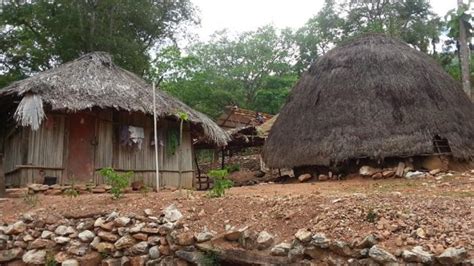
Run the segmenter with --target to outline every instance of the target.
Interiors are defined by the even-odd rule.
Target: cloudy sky
[[[262,25],[271,24],[281,28],[288,27],[297,28],[302,26],[307,20],[318,12],[323,5],[324,0],[191,0],[200,10],[201,26],[198,30],[199,37],[204,40],[208,38],[214,31],[226,28],[232,31],[243,31],[255,29]],[[432,6],[434,11],[442,17],[451,9],[456,8],[457,0],[430,0]]]

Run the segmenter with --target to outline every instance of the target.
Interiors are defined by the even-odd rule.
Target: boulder
[[[397,261],[394,255],[393,255],[387,251],[381,248],[376,245],[375,245],[371,247],[369,251],[369,257],[371,258],[375,261],[382,264],[385,264]]]
[[[149,209],[145,209],[144,212],[146,216],[152,216],[153,214],[153,210]]]
[[[176,238],[176,243],[181,246],[186,246],[193,245],[194,243],[194,235],[190,232],[186,232],[184,233],[178,234]]]
[[[129,235],[125,235],[116,241],[115,244],[114,243],[116,249],[119,249],[117,250],[133,247],[131,246],[135,245],[136,241],[134,238]]]
[[[454,248],[450,247],[445,250],[442,254],[437,257],[438,262],[443,265],[453,265],[461,263],[467,256],[467,252],[465,248]]]
[[[23,255],[22,258],[23,262],[27,264],[37,265],[41,265],[45,264],[46,260],[46,250],[40,250],[32,249],[34,250],[30,250]]]
[[[0,250],[0,264],[13,260],[20,257],[23,252],[24,251],[20,248],[14,248],[12,249],[4,250]]]
[[[56,237],[53,239],[56,243],[61,245],[69,243],[70,239],[69,237],[59,236],[57,237]]]
[[[298,175],[298,179],[300,182],[304,182],[312,178],[311,174],[303,174],[299,176]]]
[[[339,256],[344,256],[348,257],[352,256],[353,252],[348,243],[345,243],[347,242],[337,240],[337,241],[332,242],[329,246],[329,249],[336,254],[341,255]]]
[[[88,249],[88,247],[83,245],[71,245],[67,250],[68,253],[78,256],[83,256],[87,253]]]
[[[327,175],[321,174],[318,176],[318,180],[321,181],[326,181],[330,179],[331,178]]]
[[[388,178],[393,176],[397,173],[395,171],[391,170],[387,170],[382,172],[382,177],[384,178]]]
[[[130,253],[134,255],[148,254],[148,244],[146,241],[142,241],[132,246],[129,250]]]
[[[69,259],[64,261],[60,264],[63,266],[79,266],[79,262],[75,259]]]
[[[375,173],[380,172],[380,169],[377,169],[370,166],[364,165],[359,170],[359,174],[363,176],[373,176]]]
[[[238,240],[241,247],[245,248],[243,249],[251,250],[255,249],[257,245],[256,242],[256,241],[258,237],[257,233],[255,231],[249,230],[245,229],[247,230],[244,230]]]
[[[140,256],[137,256],[128,258],[130,259],[129,264],[131,266],[141,266],[145,265],[145,264],[148,260],[148,255],[144,255]],[[120,262],[123,264],[121,265],[127,265],[127,263]]]
[[[54,241],[46,239],[42,239],[40,238],[33,241],[29,244],[28,249],[48,249],[53,248],[56,244]]]
[[[158,246],[154,246],[149,249],[149,255],[150,259],[158,259],[160,257],[160,253],[159,248]]]
[[[22,221],[18,221],[13,224],[7,227],[5,231],[5,234],[10,235],[15,235],[20,234],[26,231],[27,227],[27,225]]]
[[[46,239],[50,239],[54,234],[53,232],[46,230],[44,230],[41,234],[41,238]]]
[[[75,233],[75,232],[74,228],[70,226],[61,225],[57,227],[55,231],[54,231],[56,235],[64,236]]]
[[[310,243],[314,246],[321,248],[329,248],[330,242],[330,241],[325,235],[321,233],[316,233],[318,234],[314,234]]]
[[[377,244],[377,242],[376,238],[373,234],[369,234],[361,241],[357,244],[357,248],[363,249],[366,248],[370,248],[375,245]]]
[[[278,256],[287,256],[288,253],[291,248],[291,244],[284,242],[283,242],[279,244],[274,246],[271,250],[271,255]]]
[[[49,186],[48,185],[38,184],[30,184],[26,187],[28,187],[28,189],[36,193],[37,192],[41,192],[45,191],[49,189]]]
[[[299,229],[295,234],[295,238],[302,242],[309,242],[311,240],[312,236],[312,232],[306,229]]]
[[[214,236],[215,235],[206,228],[208,227],[205,227],[202,232],[199,233],[194,235],[196,242],[200,243],[211,240]]]
[[[130,223],[131,219],[127,217],[123,217],[125,216],[121,217],[117,217],[114,221],[114,222],[116,226],[120,226],[122,227],[126,226]]]
[[[95,247],[96,250],[100,253],[104,253],[109,254],[116,250],[114,244],[106,242],[99,242]]]
[[[256,242],[257,240],[257,248],[260,250],[266,249],[270,247],[273,244],[274,240],[274,236],[267,232],[267,231],[263,231],[259,233]]]
[[[183,217],[182,213],[178,210],[174,204],[172,204],[163,210],[164,218],[167,221],[173,223],[177,221]]]
[[[118,240],[119,238],[116,234],[105,231],[99,231],[98,234],[99,237],[103,240],[110,242],[114,242]]]
[[[82,241],[87,243],[92,241],[95,237],[95,233],[89,230],[85,230],[78,234],[78,238]]]
[[[402,251],[401,255],[404,261],[407,262],[420,263],[425,264],[429,264],[428,265],[433,263],[434,256],[428,252],[424,251],[422,247],[420,246],[416,246],[410,251],[406,250]]]

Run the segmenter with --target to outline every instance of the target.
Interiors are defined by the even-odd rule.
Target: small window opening
[[[446,154],[451,153],[451,148],[450,148],[448,140],[445,138],[440,137],[439,135],[435,135],[433,139],[434,151],[437,154]]]

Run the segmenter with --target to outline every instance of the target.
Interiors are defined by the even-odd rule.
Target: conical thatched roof
[[[39,73],[31,77],[14,83],[4,89],[0,90],[0,98],[9,95],[21,97],[21,101],[15,114],[17,121],[24,126],[37,127],[42,120],[43,104],[50,106],[54,110],[63,110],[73,112],[97,107],[102,108],[114,108],[118,110],[137,111],[153,115],[153,99],[151,86],[138,76],[117,66],[113,63],[109,54],[102,52],[93,52],[85,55],[73,61],[63,64],[56,68]],[[209,140],[220,146],[226,145],[228,138],[227,134],[210,119],[205,115],[194,110],[180,101],[157,89],[157,113],[159,117],[166,117],[175,116],[177,112],[186,112],[191,123],[200,127],[203,133]]]
[[[474,159],[474,105],[463,92],[459,84],[455,81],[430,57],[410,47],[401,41],[380,35],[367,35],[332,50],[314,62],[310,68],[301,78],[292,91],[287,102],[272,128],[263,151],[264,160],[271,167],[291,167],[309,165],[329,165],[350,159],[361,158],[378,158],[434,154],[433,138],[437,135],[448,140],[454,157],[464,159]]]

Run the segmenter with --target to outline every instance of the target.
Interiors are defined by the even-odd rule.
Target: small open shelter
[[[100,168],[111,167],[120,172],[134,171],[134,181],[141,180],[147,185],[155,187],[155,162],[154,145],[159,145],[159,169],[161,176],[160,185],[178,186],[178,174],[182,173],[182,187],[192,188],[194,175],[192,138],[199,138],[218,146],[225,146],[229,136],[210,119],[205,115],[192,109],[180,101],[159,90],[156,91],[158,126],[158,143],[154,143],[153,98],[152,87],[138,76],[115,65],[109,54],[102,52],[87,53],[75,60],[14,83],[0,91],[0,119],[2,126],[0,130],[0,153],[4,153],[4,167],[7,186],[23,186],[29,183],[104,183],[103,178],[97,172]],[[184,123],[183,141],[179,144],[179,120],[178,116],[179,112],[186,113],[189,119]]]
[[[304,166],[332,166],[352,160],[368,159],[379,162],[389,158],[441,155],[460,160],[472,160],[474,156],[474,105],[461,88],[459,83],[444,71],[440,65],[427,55],[412,48],[402,41],[382,35],[372,34],[356,38],[330,51],[316,60],[302,76],[291,92],[289,98],[275,122],[263,149],[263,158],[268,166],[274,168],[292,168]]]

